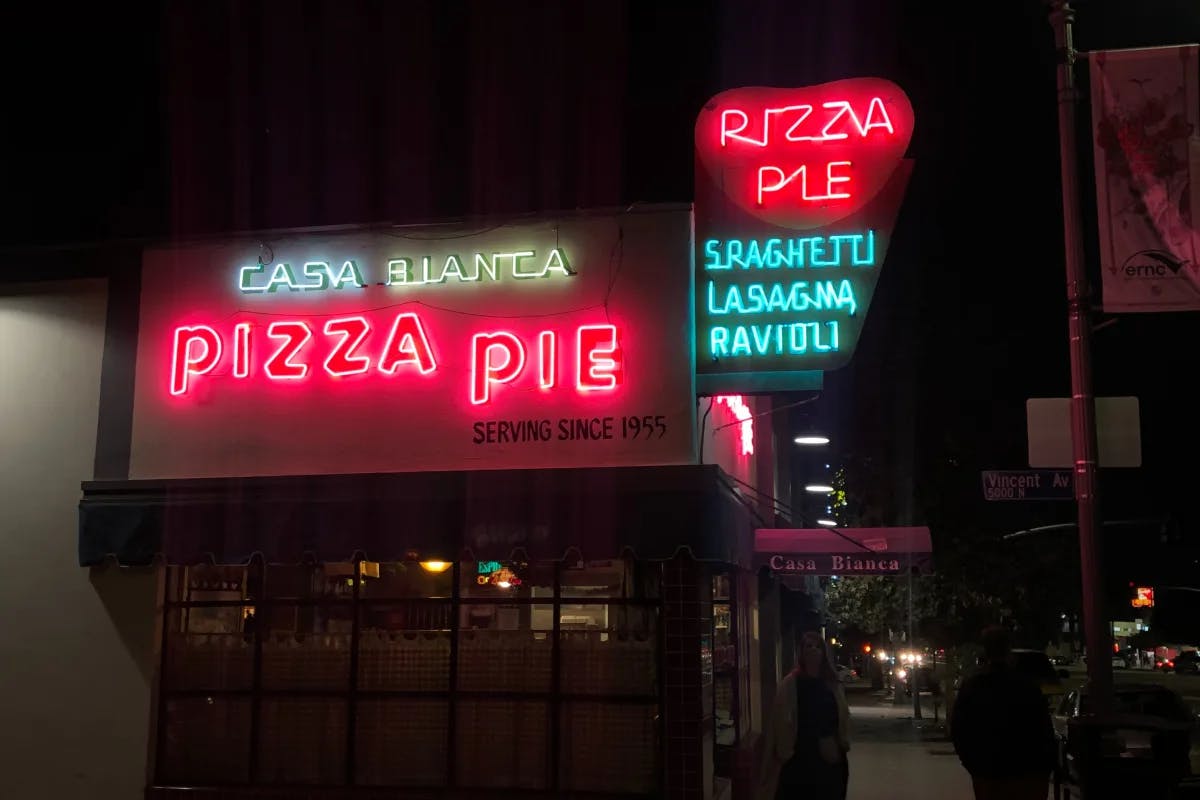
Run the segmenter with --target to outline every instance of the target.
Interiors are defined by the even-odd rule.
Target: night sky
[[[860,75],[886,76],[906,89],[915,105],[914,174],[854,365],[830,377],[821,421],[856,451],[909,452],[919,469],[952,457],[961,465],[962,491],[979,493],[978,469],[1025,467],[1024,399],[1069,394],[1052,35],[1043,3],[1029,0],[984,3],[864,0],[658,3],[640,0],[623,3],[284,2],[57,5],[3,11],[0,79],[6,114],[0,127],[1,245],[9,247],[344,223],[397,222],[692,199],[692,122],[703,101],[738,84],[804,85]],[[1097,392],[1142,398],[1144,469],[1104,477],[1106,514],[1191,518],[1197,436],[1195,394],[1185,389],[1197,369],[1197,315],[1125,315],[1094,337]],[[1084,50],[1200,41],[1200,8],[1194,0],[1080,2],[1075,46]],[[1070,503],[1021,515],[983,508],[1006,525],[1072,519]],[[1083,141],[1084,212],[1093,215],[1091,158]],[[10,254],[3,269],[20,270],[20,253]]]

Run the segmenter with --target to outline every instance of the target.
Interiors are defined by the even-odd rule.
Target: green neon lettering
[[[410,260],[406,258],[400,258],[398,259],[392,259],[387,262],[387,276],[386,285],[409,284],[413,282],[412,269],[412,264]]]
[[[362,288],[364,284],[361,273],[359,268],[354,260],[346,260],[343,264],[336,276],[333,277],[330,285],[335,289],[340,289],[349,284],[356,288]]]
[[[570,277],[576,274],[571,268],[562,250],[558,248],[553,248],[550,251],[545,264],[540,275],[546,276],[553,271],[560,272],[562,275]]]
[[[457,255],[451,254],[446,257],[441,273],[436,282],[443,283],[450,277],[452,277],[463,283],[467,278],[463,271],[463,267],[461,261]]]
[[[303,263],[302,274],[306,281],[300,287],[303,291],[323,290],[329,288],[329,263],[322,261],[311,261]]]
[[[521,269],[521,261],[526,259],[531,258],[535,255],[535,251],[519,251],[509,254],[503,254],[507,257],[511,257],[513,261],[513,276],[517,279],[527,279],[540,277],[542,273],[538,272],[526,272]]]
[[[290,265],[286,263],[279,263],[273,269],[266,287],[266,292],[273,293],[281,286],[285,286],[290,291],[298,290],[299,288],[293,271]]]
[[[261,262],[255,265],[242,266],[239,271],[239,290],[245,293],[262,293],[266,291],[266,286],[255,286],[252,279],[254,275],[260,274],[265,270],[265,266]]]
[[[490,260],[482,253],[476,253],[474,257],[475,273],[475,280],[481,280],[485,274],[493,281],[497,279],[496,268],[494,260]]]

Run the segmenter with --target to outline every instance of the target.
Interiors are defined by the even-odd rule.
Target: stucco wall
[[[77,508],[81,482],[93,476],[106,305],[104,282],[91,281],[0,288],[0,511],[0,725],[0,798],[29,799],[135,800],[144,788],[154,629],[156,578],[153,570],[81,569],[77,560]]]

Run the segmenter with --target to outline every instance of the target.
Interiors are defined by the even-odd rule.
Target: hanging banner
[[[1093,127],[1104,310],[1110,312],[1186,311],[1200,308],[1200,44],[1143,49],[1095,52],[1090,58]]]
[[[823,372],[843,366],[850,360],[862,329],[912,167],[904,156],[913,133],[914,112],[904,92],[889,80],[860,78],[801,88],[743,87],[713,96],[699,114],[695,128],[696,168],[696,380],[700,394],[732,394],[820,388]]]

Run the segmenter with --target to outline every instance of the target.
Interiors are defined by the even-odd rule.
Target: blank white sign
[[[1036,398],[1027,400],[1027,421],[1029,464],[1031,468],[1070,468],[1074,467],[1070,402],[1070,398]],[[1098,466],[1103,467],[1141,467],[1140,412],[1138,397],[1099,397],[1095,399],[1098,446]]]

